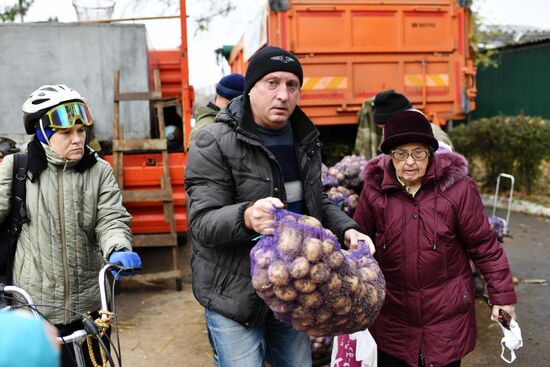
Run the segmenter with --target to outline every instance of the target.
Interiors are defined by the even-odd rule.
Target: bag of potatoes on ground
[[[377,262],[372,256],[367,245],[361,241],[357,247],[348,251],[342,249],[335,235],[330,231],[324,228],[316,218],[296,214],[283,209],[274,209],[274,236],[263,236],[250,252],[252,283],[258,294],[272,310],[276,318],[292,325],[294,329],[301,330],[312,336],[321,336],[347,334],[366,329],[373,323],[379,312],[385,298],[385,281]]]

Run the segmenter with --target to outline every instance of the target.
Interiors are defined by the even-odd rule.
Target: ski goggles
[[[42,118],[48,128],[56,129],[71,128],[79,121],[86,126],[91,126],[93,122],[87,104],[77,101],[62,104],[55,107],[48,111]]]

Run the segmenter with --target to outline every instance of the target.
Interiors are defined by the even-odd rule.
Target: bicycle
[[[95,337],[98,341],[101,347],[102,365],[107,366],[106,362],[108,361],[111,367],[115,367],[112,357],[107,347],[101,338],[110,326],[113,319],[115,306],[113,301],[113,312],[109,311],[109,307],[106,292],[106,272],[114,268],[120,272],[131,272],[139,269],[130,268],[126,268],[116,264],[108,263],[100,270],[98,279],[99,283],[101,303],[100,318],[95,321],[88,315],[80,315],[84,317],[82,320],[85,328],[77,330],[69,335],[57,337],[58,342],[63,345],[72,345],[75,356],[75,362],[77,367],[86,367],[84,355],[82,348],[83,343],[91,337]],[[0,283],[0,296],[10,299],[19,303],[19,307],[11,306],[4,307],[1,311],[23,307],[29,308],[34,317],[38,319],[43,317],[37,309],[30,295],[25,290],[15,286],[7,286]],[[118,349],[113,348],[117,356],[118,366],[122,366],[119,342]],[[93,364],[97,365],[95,358],[91,349],[91,344],[88,344],[90,356]],[[13,297],[6,296],[9,295],[19,295],[25,302],[20,301]],[[118,327],[117,330],[117,343],[118,341]]]

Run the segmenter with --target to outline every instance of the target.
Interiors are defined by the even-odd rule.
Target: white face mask
[[[523,346],[521,331],[520,327],[516,321],[512,319],[510,323],[510,328],[509,330],[503,326],[496,320],[497,323],[501,328],[505,336],[501,340],[501,344],[502,348],[501,357],[504,361],[508,363],[512,363],[516,359],[515,350],[516,350]],[[508,349],[510,352],[510,359],[505,358],[505,349]]]

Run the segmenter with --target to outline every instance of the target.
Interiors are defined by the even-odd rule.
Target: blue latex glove
[[[109,262],[120,265],[124,267],[138,269],[142,267],[141,259],[137,253],[131,251],[123,250],[118,250],[111,253],[109,257]],[[122,272],[117,269],[111,271],[116,280],[119,280],[121,275],[131,275],[135,272]]]

